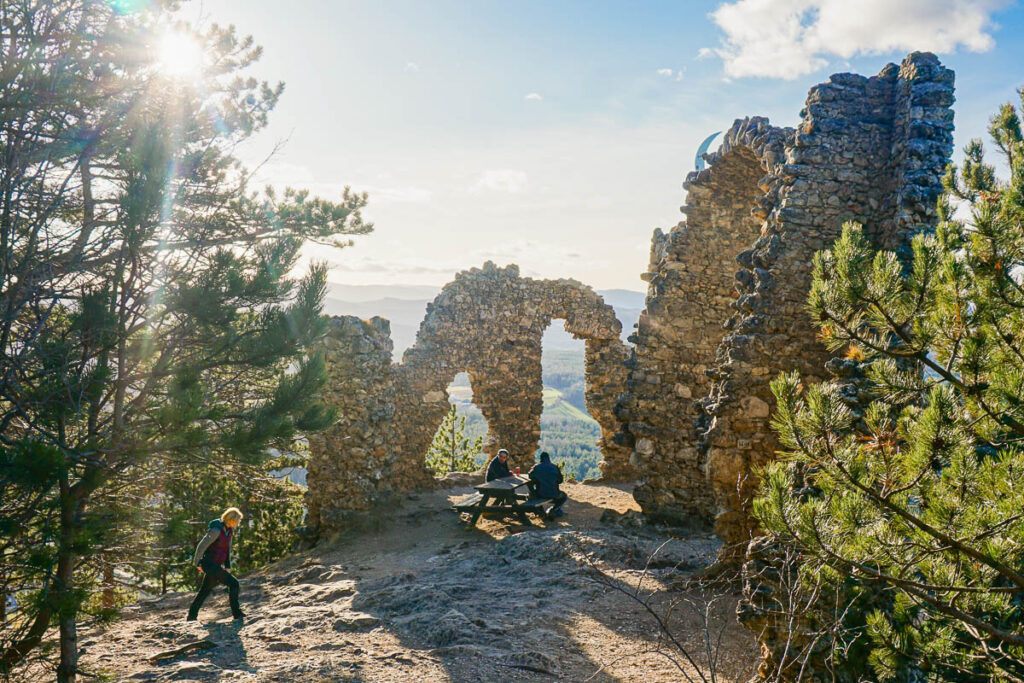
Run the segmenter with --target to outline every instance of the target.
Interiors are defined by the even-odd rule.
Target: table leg
[[[470,527],[475,527],[476,524],[491,496],[484,494],[473,515],[471,520],[468,525]]]

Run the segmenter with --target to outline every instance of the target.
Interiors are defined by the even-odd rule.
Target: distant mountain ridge
[[[416,333],[426,313],[426,305],[439,294],[442,288],[416,285],[344,285],[329,283],[325,304],[325,312],[331,315],[354,315],[364,318],[380,316],[390,320],[395,359],[400,361],[402,353],[414,343]],[[622,289],[596,290],[614,310],[623,327],[623,340],[631,333],[644,307],[645,293]],[[543,342],[546,349],[573,350],[582,349],[584,342],[575,339],[564,331],[562,324],[556,321],[546,331]]]

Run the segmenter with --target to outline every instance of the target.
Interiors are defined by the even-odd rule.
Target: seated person
[[[557,466],[550,462],[550,455],[546,452],[540,452],[540,462],[533,467],[529,473],[531,484],[531,493],[540,498],[553,499],[555,504],[552,510],[552,516],[560,516],[564,513],[561,508],[567,499],[567,495],[560,491],[559,485],[563,482],[563,476],[561,471]]]
[[[505,449],[500,449],[494,458],[489,463],[486,474],[485,481],[490,481],[510,476],[511,473],[507,461],[509,452]]]

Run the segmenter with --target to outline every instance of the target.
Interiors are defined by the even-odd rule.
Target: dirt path
[[[231,681],[677,681],[700,677],[678,651],[659,642],[658,629],[645,608],[619,590],[633,591],[643,575],[643,593],[662,612],[671,600],[684,599],[670,620],[672,631],[704,669],[705,631],[723,634],[717,680],[742,681],[750,677],[756,656],[754,639],[734,622],[735,596],[728,592],[668,590],[667,583],[707,564],[717,548],[715,539],[705,536],[675,539],[658,530],[621,521],[601,521],[607,510],[623,513],[636,509],[627,485],[574,484],[566,487],[570,500],[558,522],[524,527],[504,520],[482,519],[476,529],[467,529],[447,507],[471,488],[415,494],[374,529],[352,532],[330,544],[292,557],[241,578],[245,623],[232,623],[222,590],[210,597],[197,624],[183,621],[190,595],[179,593],[128,609],[124,618],[103,631],[85,632],[80,639],[85,670],[121,681],[210,680]],[[645,563],[657,551],[656,559],[644,575]]]

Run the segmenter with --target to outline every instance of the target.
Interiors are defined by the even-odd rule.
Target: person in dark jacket
[[[485,481],[490,481],[510,476],[511,474],[508,464],[508,451],[505,449],[500,449],[491,461],[488,466],[486,474]]]
[[[564,480],[561,470],[550,461],[549,453],[541,451],[540,456],[540,462],[530,470],[529,477],[532,483],[531,492],[539,498],[548,498],[554,500],[554,506],[551,512],[552,516],[560,516],[564,513],[561,508],[567,499],[567,495],[560,490],[559,486]]]
[[[231,564],[230,557],[233,534],[243,516],[237,508],[232,507],[224,511],[221,518],[210,522],[208,532],[198,544],[192,562],[204,575],[203,581],[199,590],[189,608],[187,621],[197,620],[199,610],[209,593],[219,584],[224,584],[227,588],[233,618],[239,620],[245,617],[239,605],[239,582],[228,570]]]

